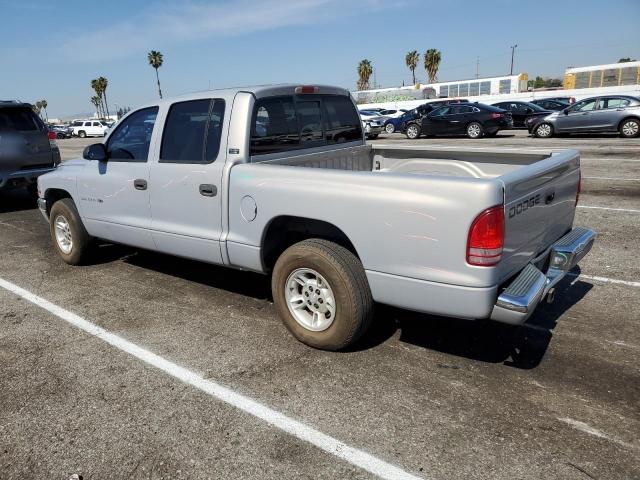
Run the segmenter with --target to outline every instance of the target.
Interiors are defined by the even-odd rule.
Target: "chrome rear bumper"
[[[577,227],[571,231],[551,246],[549,254],[549,264],[545,274],[530,262],[499,296],[491,314],[491,319],[499,322],[517,325],[524,323],[534,311],[537,306],[560,280],[590,251],[596,236],[592,230],[581,227]]]

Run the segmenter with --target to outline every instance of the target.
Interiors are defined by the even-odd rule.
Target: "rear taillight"
[[[319,89],[318,87],[310,85],[302,85],[304,86],[299,86],[295,88],[295,93],[298,94],[311,94],[318,93]]]
[[[467,253],[466,257],[469,264],[479,266],[492,266],[497,264],[501,259],[504,242],[504,209],[503,205],[498,205],[484,211],[477,216],[470,227],[467,245]]]
[[[56,137],[56,133],[51,131],[48,132],[48,137],[50,145],[51,147],[56,146],[57,148]]]
[[[501,118],[504,115],[501,113],[494,112],[493,114],[492,112],[490,118],[493,119]]]
[[[575,202],[577,206],[579,199],[581,191],[582,186],[582,182],[581,171],[579,171],[579,179],[577,187],[576,195],[576,199]]]

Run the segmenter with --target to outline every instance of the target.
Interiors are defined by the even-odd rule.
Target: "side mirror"
[[[565,108],[564,110],[563,108],[563,113],[566,115],[568,115],[570,109],[569,108]]]
[[[103,161],[107,161],[108,156],[106,148],[104,144],[100,143],[96,143],[88,146],[84,149],[83,154],[83,158],[89,160]]]

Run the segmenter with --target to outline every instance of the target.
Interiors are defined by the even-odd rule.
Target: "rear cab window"
[[[271,154],[362,140],[362,126],[360,117],[350,97],[339,95],[305,95],[300,97],[296,96],[271,97],[258,100],[254,108],[251,126],[251,156]]]

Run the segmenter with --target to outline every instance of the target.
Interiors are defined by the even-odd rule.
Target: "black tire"
[[[640,136],[640,121],[630,118],[622,121],[620,125],[619,130],[621,137],[626,138],[634,138]]]
[[[64,138],[64,134],[60,132],[56,133],[56,138],[58,139],[62,139]]]
[[[375,135],[371,135],[370,134],[369,139],[376,139],[378,138],[378,134],[373,134]]]
[[[85,138],[86,136],[86,132],[84,131],[80,131],[79,130],[78,135],[81,138]]]
[[[472,122],[467,125],[466,129],[466,133],[469,138],[474,139],[478,139],[484,137],[484,128],[481,123],[477,122]]]
[[[498,133],[498,131],[494,131],[496,132],[486,132],[484,135],[487,137],[496,137]]]
[[[535,127],[534,132],[533,132],[535,137],[540,138],[548,138],[552,137],[554,133],[553,126],[550,124],[545,122],[540,124]]]
[[[35,201],[36,201],[38,197],[38,193],[37,182],[36,184],[35,182],[28,185],[27,185],[26,189],[30,197]]]
[[[90,244],[92,239],[85,229],[74,203],[70,198],[64,198],[54,203],[50,211],[50,232],[52,240],[56,249],[65,262],[72,265],[80,265],[88,256]],[[68,224],[72,241],[71,251],[67,252],[63,251],[56,237],[55,222],[61,218],[65,219]]]
[[[357,341],[369,327],[373,317],[374,303],[363,266],[356,256],[345,248],[333,242],[321,239],[310,239],[295,244],[283,252],[276,262],[272,276],[272,291],[275,305],[279,315],[286,327],[299,341],[315,348],[334,351],[343,349]],[[289,276],[299,268],[311,269],[319,273],[332,288],[335,304],[335,315],[332,323],[323,331],[312,331],[305,327],[295,319],[290,310],[285,297]]]

